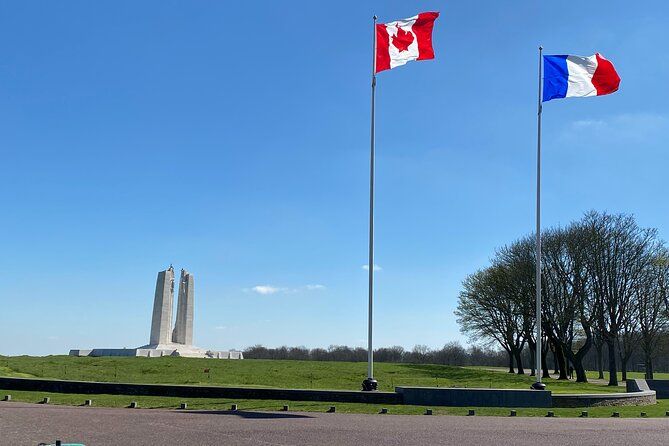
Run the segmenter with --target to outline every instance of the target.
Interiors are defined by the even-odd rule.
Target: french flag
[[[595,55],[589,56],[561,55],[551,55],[543,56],[544,66],[543,102],[558,98],[573,97],[584,97],[604,95],[618,91],[620,79],[612,63],[597,52]]]

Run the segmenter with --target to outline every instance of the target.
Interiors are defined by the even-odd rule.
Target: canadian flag
[[[376,24],[376,73],[403,65],[410,61],[433,59],[435,54],[432,45],[432,33],[434,22],[439,16],[439,12],[425,12],[410,18],[384,24]]]

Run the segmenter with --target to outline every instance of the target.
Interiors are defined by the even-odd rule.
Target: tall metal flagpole
[[[376,47],[377,43],[376,34],[376,24],[377,16],[373,15],[373,42],[372,65],[371,100],[371,136],[370,159],[370,201],[369,224],[369,234],[368,289],[368,368],[367,379],[364,380],[362,386],[363,390],[368,391],[376,390],[378,384],[373,375],[373,288],[374,262],[374,184],[375,162],[375,107],[376,69]]]
[[[536,351],[535,355],[536,361],[535,375],[537,380],[532,386],[533,389],[540,390],[544,389],[545,385],[542,381],[542,339],[541,316],[541,248],[541,175],[541,130],[542,108],[542,53],[543,47],[539,45],[538,105],[537,126],[537,162],[536,205],[536,274],[535,278],[536,294]]]

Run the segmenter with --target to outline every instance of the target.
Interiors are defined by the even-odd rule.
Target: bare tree
[[[596,324],[593,328],[594,335],[593,338],[593,345],[595,346],[597,363],[598,379],[604,379],[603,366],[603,348],[604,344],[603,339],[597,328]]]
[[[394,362],[398,363],[403,361],[403,359],[405,352],[404,348],[400,346],[393,346],[389,347],[382,347],[374,351],[374,360],[381,362]]]
[[[637,349],[641,336],[639,330],[638,309],[639,311],[638,295],[635,291],[633,298],[630,302],[630,307],[625,315],[621,320],[620,329],[617,345],[620,363],[622,381],[627,381],[627,373],[629,360]]]
[[[594,321],[586,263],[586,254],[585,247],[586,232],[580,224],[576,223],[565,229],[560,228],[547,231],[544,237],[542,280],[544,284],[544,316],[548,334],[555,346],[555,352],[560,368],[559,379],[567,379],[567,364],[565,358],[574,366],[577,382],[588,382],[583,363],[583,359],[593,344],[592,325]],[[580,341],[576,349],[576,339]]]
[[[459,296],[458,306],[455,313],[462,332],[468,334],[471,339],[486,342],[484,343],[496,342],[507,352],[509,359],[509,373],[514,373],[514,358],[517,362],[519,375],[523,373],[522,364],[519,360],[524,344],[524,340],[522,327],[523,319],[515,304],[505,293],[507,287],[504,283],[508,278],[503,268],[492,266],[467,277],[463,283],[463,289]]]
[[[514,359],[519,373],[523,373],[523,347],[528,344],[532,365],[538,343],[544,352],[553,351],[560,379],[567,379],[567,364],[573,364],[578,382],[587,382],[584,360],[594,345],[599,378],[603,378],[603,346],[607,346],[609,385],[618,385],[618,361],[626,380],[629,361],[639,361],[638,346],[643,350],[648,376],[653,372],[653,355],[657,355],[659,340],[669,333],[669,254],[663,243],[657,241],[655,229],[640,228],[632,216],[622,214],[614,215],[591,211],[582,220],[568,226],[547,231],[543,238],[542,277],[543,310],[541,316],[544,338],[538,342],[534,337],[534,271],[535,265],[533,237],[526,237],[496,251],[490,267],[468,277],[464,282],[456,314],[462,330],[474,339],[498,344],[507,352],[510,372],[514,373]],[[543,376],[548,375],[545,353],[542,362]]]
[[[433,362],[437,364],[452,365],[463,365],[467,360],[467,351],[457,342],[450,342],[445,344],[442,349],[431,352],[434,359]]]
[[[513,311],[517,314],[519,323],[518,329],[523,337],[523,341],[527,343],[531,354],[531,375],[535,375],[535,355],[536,343],[533,329],[535,322],[535,254],[533,237],[524,237],[498,250],[492,264],[499,270],[500,274],[499,286],[503,289],[502,293],[513,303]],[[515,354],[518,368],[522,370],[521,357],[521,350],[517,350]]]
[[[645,375],[646,379],[653,379],[654,370],[653,361],[656,355],[659,338],[669,325],[669,312],[666,305],[669,300],[669,252],[660,246],[647,270],[642,286],[637,290],[638,294],[636,298],[641,345],[644,355]]]
[[[594,300],[595,318],[604,342],[608,346],[609,362],[609,385],[618,386],[615,343],[630,314],[635,293],[648,261],[648,249],[655,239],[655,231],[650,229],[642,229],[636,223],[633,217],[624,215],[613,215],[593,211],[587,214],[583,222],[588,233],[587,242],[588,254],[586,258]]]

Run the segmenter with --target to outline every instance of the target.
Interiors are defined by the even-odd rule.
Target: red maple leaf
[[[400,52],[407,51],[409,46],[411,45],[414,40],[414,36],[412,32],[408,32],[398,26],[396,35],[392,35],[392,43]]]

